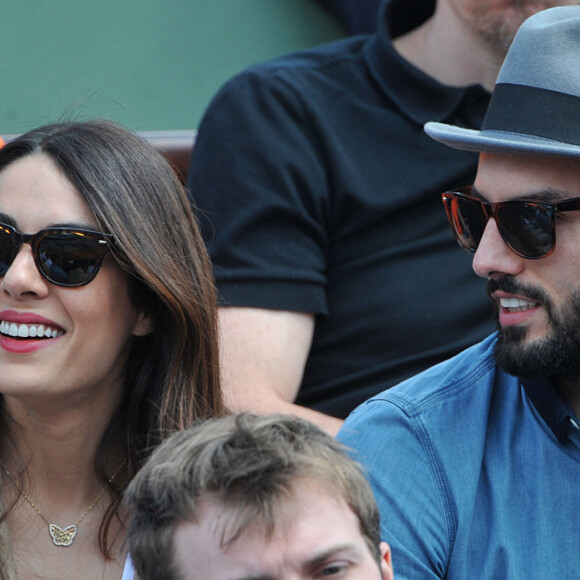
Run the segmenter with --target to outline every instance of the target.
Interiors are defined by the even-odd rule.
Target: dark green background
[[[137,131],[185,129],[195,129],[210,99],[222,83],[247,65],[298,49],[333,40],[343,35],[342,28],[311,0],[0,0],[0,134],[19,133],[45,123],[68,118],[104,117],[118,121]]]

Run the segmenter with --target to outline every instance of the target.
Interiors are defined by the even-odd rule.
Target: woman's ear
[[[133,330],[132,334],[135,336],[144,336],[148,335],[152,333],[154,329],[154,325],[151,316],[147,315],[143,311],[139,311],[137,317]]]

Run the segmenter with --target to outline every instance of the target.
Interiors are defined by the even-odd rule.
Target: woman
[[[214,291],[210,265],[182,186],[165,160],[137,136],[111,123],[95,121],[52,125],[28,132],[0,150],[0,578],[87,578],[124,579],[134,577],[124,555],[124,515],[120,502],[121,491],[153,450],[169,433],[188,426],[193,419],[222,413],[219,384]]]

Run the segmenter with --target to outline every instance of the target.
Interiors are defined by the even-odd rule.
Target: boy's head
[[[388,547],[380,542],[378,509],[369,486],[359,467],[345,452],[342,445],[309,422],[283,415],[258,416],[243,414],[199,422],[186,431],[175,434],[160,447],[126,491],[126,503],[132,511],[128,535],[128,544],[138,573],[143,580],[164,578],[179,580],[279,579],[298,573],[300,578],[336,577],[385,580],[393,578]]]

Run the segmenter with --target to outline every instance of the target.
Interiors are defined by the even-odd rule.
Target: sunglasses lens
[[[476,201],[461,197],[452,197],[448,203],[448,212],[452,225],[453,230],[460,245],[466,250],[472,253],[475,252],[483,235],[486,223],[486,218],[483,212],[481,205]]]
[[[15,252],[15,236],[6,226],[0,225],[0,277],[5,275],[6,272],[10,266],[14,258]]]
[[[77,232],[52,232],[42,239],[38,247],[38,257],[40,266],[46,278],[57,285],[66,286],[80,286],[88,283],[96,276],[103,258],[106,246],[100,246],[96,238]]]
[[[523,257],[530,258],[538,258],[547,254],[552,247],[554,237],[551,217],[544,207],[538,204],[528,203],[518,203],[511,205],[507,205],[499,209],[497,216],[502,237],[507,244],[517,253]]]

